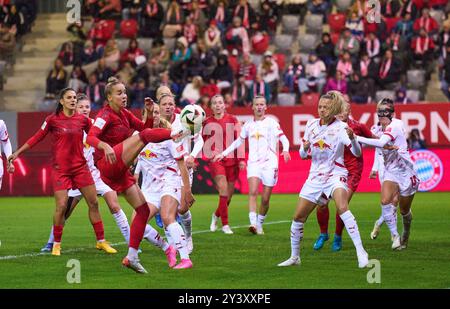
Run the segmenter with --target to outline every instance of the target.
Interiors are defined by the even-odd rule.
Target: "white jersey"
[[[191,141],[197,142],[196,141],[200,138],[202,138],[202,130],[199,130],[201,131],[193,135],[189,135],[182,139],[183,146],[186,151],[185,157],[190,155],[191,147]],[[173,123],[172,121],[172,126],[173,128],[177,128],[182,129],[182,125],[181,121],[180,114],[175,114],[175,117]]]
[[[264,119],[255,121],[254,119],[247,121],[242,128],[240,135],[241,140],[248,138],[249,150],[248,165],[256,165],[263,166],[266,168],[278,168],[278,145],[280,137],[284,134],[279,125],[273,118],[265,117]]]
[[[380,182],[382,182],[383,177],[384,173],[384,163],[382,149],[377,147],[375,148],[374,159],[374,163],[372,169],[372,171],[377,171]],[[382,126],[377,124],[372,126],[371,129],[372,134],[378,137],[378,138],[382,136],[383,134]]]
[[[308,141],[310,144],[310,153],[312,160],[309,174],[308,181],[318,184],[325,184],[330,178],[339,176],[346,177],[348,173],[344,163],[344,152],[345,146],[351,146],[351,142],[345,129],[347,124],[337,119],[328,125],[321,125],[319,117],[315,119],[312,119],[307,122],[303,140],[303,142]]]
[[[143,178],[141,189],[146,192],[155,193],[161,192],[165,186],[171,185],[172,186],[181,187],[181,179],[180,174],[176,160],[185,157],[186,151],[182,142],[176,143],[171,140],[167,140],[160,143],[148,143],[141,152],[138,157],[138,162],[136,167],[135,174],[142,172]]]
[[[397,146],[399,148],[394,150],[382,149],[384,164],[385,169],[395,173],[396,172],[414,171],[414,165],[412,161],[408,150],[407,137],[407,133],[402,121],[398,119],[393,118],[390,124],[386,128],[382,134],[390,137],[390,140],[387,145]]]

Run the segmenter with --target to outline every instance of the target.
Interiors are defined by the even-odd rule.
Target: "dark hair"
[[[87,95],[82,93],[81,93],[77,95],[77,103],[81,101],[88,100],[89,102],[89,99]]]
[[[72,91],[76,93],[76,92],[73,88],[67,87],[63,89],[62,89],[59,94],[59,98],[57,102],[57,105],[55,113],[56,114],[58,115],[61,110],[63,109],[63,105],[59,102],[64,98],[64,96],[68,91]]]

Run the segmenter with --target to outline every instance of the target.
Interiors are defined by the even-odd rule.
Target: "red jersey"
[[[38,143],[49,133],[51,133],[52,139],[52,162],[53,168],[63,173],[69,173],[82,167],[86,162],[83,151],[84,147],[83,140],[83,133],[88,132],[92,125],[88,118],[82,115],[77,113],[70,117],[68,117],[62,112],[48,116],[42,125],[39,131],[26,142],[31,148]]]
[[[357,157],[354,156],[349,148],[345,146],[344,155],[344,162],[345,166],[350,174],[355,173],[362,173],[363,167],[363,156]],[[348,118],[347,125],[353,130],[355,135],[371,138],[372,134],[370,130],[363,124],[360,123],[355,120]]]
[[[145,124],[127,109],[122,108],[117,114],[108,104],[99,111],[92,127],[87,136],[86,142],[98,149],[98,144],[102,141],[108,144],[112,147],[120,143],[132,135],[134,131],[141,131],[147,128],[151,128],[153,125],[153,118],[148,118]],[[104,151],[96,151],[94,154],[94,161],[96,162],[104,156]]]
[[[235,140],[239,137],[238,133],[235,128],[239,122],[237,118],[233,115],[225,113],[221,119],[217,119],[212,116],[208,117],[203,124],[202,135],[205,143],[206,151],[211,150],[214,154],[216,149],[215,145],[222,143],[222,150],[218,149],[218,151],[224,151]],[[244,158],[238,160],[237,151],[236,149],[233,153],[233,157],[227,157],[222,160],[223,166],[232,166],[238,164],[239,161],[244,160]],[[232,131],[230,130],[234,129],[234,136],[226,136]],[[207,141],[212,138],[214,138],[214,141]],[[211,159],[211,153],[207,159]],[[221,133],[216,131],[221,130]],[[223,139],[221,141],[217,139]]]

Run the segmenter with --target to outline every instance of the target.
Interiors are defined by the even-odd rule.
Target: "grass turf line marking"
[[[48,252],[38,252],[36,253],[29,253],[21,255],[16,255],[0,256],[0,261],[5,260],[11,260],[23,258],[28,257],[47,256],[51,254]],[[71,253],[84,251],[90,249],[94,248],[92,247],[86,247],[82,248],[77,248],[65,250],[64,249],[63,253]],[[264,223],[264,225],[272,225],[276,224],[289,223],[293,221],[289,220],[283,220],[281,221],[276,221]],[[192,232],[193,236],[195,234],[212,233],[209,229],[208,230],[194,231]],[[242,225],[231,227],[234,229],[246,228],[250,225],[246,224],[248,225]],[[126,242],[120,242],[116,243],[111,243],[112,246],[115,246],[126,245]]]

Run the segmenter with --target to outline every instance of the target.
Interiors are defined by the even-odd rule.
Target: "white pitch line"
[[[0,256],[0,261],[3,260],[11,260],[23,258],[28,257],[34,257],[46,255],[50,254],[46,252],[40,252],[38,253],[29,253],[21,255]],[[86,247],[82,248],[77,248],[65,250],[64,249],[63,253],[71,253],[84,251],[90,249],[94,248],[92,247]],[[276,221],[264,223],[264,225],[270,225],[286,223],[290,223],[292,221],[284,220],[282,221]],[[212,232],[208,228],[208,230],[195,231],[191,233],[193,234],[197,234],[210,233]],[[125,245],[128,243],[124,242],[119,242],[117,243],[113,243],[110,245],[115,246]],[[246,225],[234,226],[233,229],[247,228],[250,225]]]

